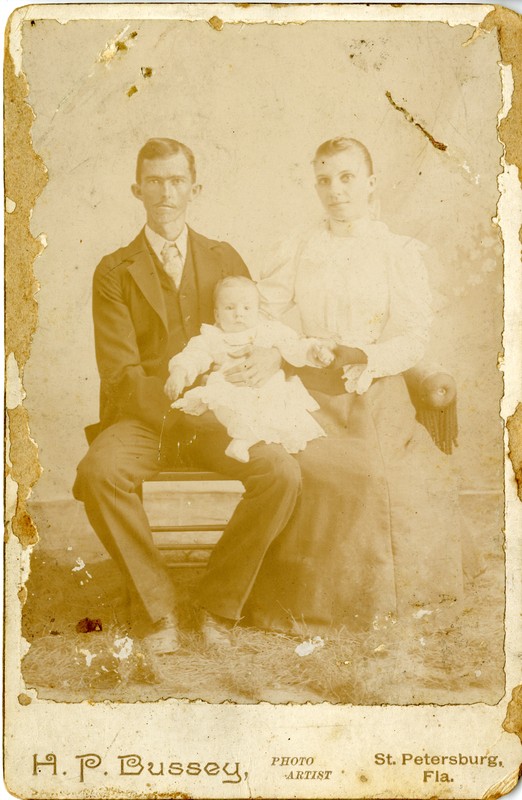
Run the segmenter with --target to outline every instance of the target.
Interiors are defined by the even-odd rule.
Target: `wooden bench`
[[[163,552],[168,565],[174,567],[201,567],[205,565],[242,495],[244,488],[241,483],[217,473],[184,468],[179,470],[163,471],[142,483],[142,499],[150,524],[154,543]]]

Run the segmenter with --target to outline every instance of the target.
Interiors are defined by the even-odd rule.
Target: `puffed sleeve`
[[[388,275],[389,285],[389,315],[383,331],[377,342],[360,347],[366,353],[368,361],[365,367],[345,367],[345,382],[347,390],[362,394],[367,390],[375,378],[399,374],[415,366],[423,357],[428,342],[429,332],[433,317],[431,305],[431,294],[423,255],[427,249],[421,242],[405,237],[397,237],[390,251]]]
[[[295,235],[289,237],[277,246],[272,253],[267,256],[265,265],[262,269],[260,279],[257,285],[260,296],[260,308],[265,315],[270,318],[280,318],[295,305],[294,296],[296,272],[296,258],[299,247],[299,236]]]

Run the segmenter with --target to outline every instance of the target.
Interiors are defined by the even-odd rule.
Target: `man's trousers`
[[[243,483],[245,492],[220,540],[214,549],[199,588],[198,601],[208,612],[235,620],[239,619],[267,550],[288,522],[294,510],[300,489],[301,476],[298,462],[279,445],[256,444],[250,451],[250,460],[246,465],[226,456],[224,452],[230,440],[223,428],[195,423],[190,449],[191,463],[198,468],[218,472]],[[116,423],[100,433],[79,465],[74,490],[75,497],[83,502],[91,524],[103,544],[141,600],[153,623],[175,610],[175,596],[171,576],[160,553],[153,543],[148,520],[143,508],[139,493],[141,482],[159,471],[159,435],[136,420],[127,419]]]

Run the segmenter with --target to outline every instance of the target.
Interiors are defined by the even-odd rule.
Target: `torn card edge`
[[[31,235],[30,222],[32,209],[47,182],[47,172],[42,158],[33,150],[31,135],[34,114],[27,101],[28,87],[22,67],[22,24],[33,15],[39,19],[55,19],[60,22],[88,18],[114,18],[114,6],[81,6],[72,4],[65,6],[27,6],[12,13],[6,29],[4,82],[5,150],[9,157],[4,157],[6,205],[5,238],[5,296],[6,300],[5,341],[7,390],[6,431],[6,534],[8,540],[16,539],[24,551],[38,540],[36,527],[27,510],[27,500],[41,473],[37,444],[31,439],[28,413],[24,406],[23,376],[39,318],[36,296],[38,286],[32,266],[44,247],[42,239]],[[522,19],[518,14],[500,6],[435,6],[386,7],[389,16],[379,17],[384,21],[445,21],[451,25],[474,24],[476,29],[468,44],[483,31],[496,31],[502,66],[511,70],[512,80],[511,108],[499,121],[499,138],[504,147],[504,172],[498,177],[501,184],[507,174],[511,189],[517,185],[522,159]],[[324,5],[273,7],[274,20],[266,21],[266,9],[251,7],[166,4],[147,9],[147,18],[205,20],[218,32],[225,23],[303,24],[312,20],[338,20],[340,8],[343,20],[372,20],[375,7]],[[506,451],[513,469],[512,475],[506,463],[506,496],[512,510],[521,508],[513,488],[516,479],[520,498],[522,494],[522,401],[518,398],[520,366],[518,362],[507,365],[506,389],[502,402],[502,416],[506,426]],[[522,737],[522,686],[514,686],[503,725],[506,731]],[[499,216],[504,243],[505,260],[508,246],[516,263],[516,247],[520,239],[520,217],[504,225],[500,197]],[[135,16],[141,5],[117,5],[117,15],[120,19],[127,8],[129,16]],[[517,322],[519,312],[506,304],[504,318]],[[507,338],[510,327],[506,325],[504,344],[506,356],[515,348]],[[24,595],[22,582],[18,594],[22,603]],[[512,304],[520,295],[512,292],[510,286]],[[498,796],[496,786],[487,797]],[[513,652],[514,643],[507,641],[506,646]],[[14,621],[8,609],[8,621]],[[380,15],[385,7],[379,6]]]

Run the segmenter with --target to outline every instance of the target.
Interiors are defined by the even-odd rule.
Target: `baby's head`
[[[214,303],[215,323],[225,332],[232,332],[245,330],[255,327],[259,318],[259,296],[257,288],[253,281],[243,276],[228,276],[217,283],[214,292]]]

